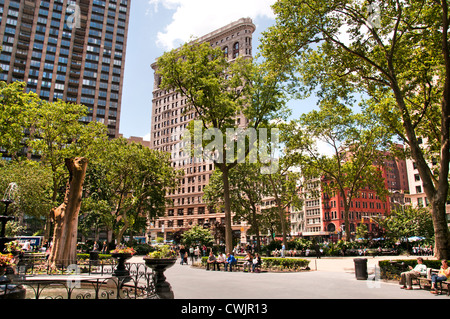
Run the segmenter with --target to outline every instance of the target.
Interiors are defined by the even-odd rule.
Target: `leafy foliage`
[[[214,239],[214,238],[210,231],[207,229],[202,228],[201,226],[195,225],[190,229],[182,234],[182,243],[188,247],[197,246],[201,246],[206,245],[204,246],[210,247],[212,246]]]

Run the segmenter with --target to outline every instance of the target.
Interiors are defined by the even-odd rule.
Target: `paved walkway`
[[[450,296],[442,295],[436,296],[425,290],[416,289],[408,291],[402,290],[397,282],[388,282],[378,279],[375,270],[379,260],[390,260],[412,258],[416,257],[395,256],[385,257],[367,257],[369,280],[357,280],[354,271],[354,257],[332,258],[325,257],[319,259],[309,258],[311,271],[287,273],[253,273],[208,271],[188,265],[180,265],[179,261],[171,268],[165,272],[168,281],[171,285],[176,299],[417,299],[450,300]]]

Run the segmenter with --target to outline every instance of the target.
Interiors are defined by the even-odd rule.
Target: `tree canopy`
[[[338,101],[351,106],[358,98],[364,101],[363,105],[384,125],[408,146],[409,154],[417,165],[426,195],[431,204],[436,240],[435,245],[437,258],[448,258],[450,254],[449,232],[445,215],[445,204],[447,200],[449,183],[450,137],[450,57],[448,33],[449,22],[447,1],[345,1],[339,0],[323,1],[279,0],[273,6],[277,23],[263,34],[261,50],[273,72],[283,72],[286,83],[303,98],[314,92],[321,101]],[[427,138],[428,144],[421,143],[421,138]]]

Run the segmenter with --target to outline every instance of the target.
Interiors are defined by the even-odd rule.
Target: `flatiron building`
[[[158,87],[159,81],[157,71],[157,62],[151,65],[154,71],[154,80],[152,110],[150,148],[170,153],[173,167],[184,171],[184,175],[174,193],[168,194],[168,198],[172,201],[173,205],[166,208],[165,216],[157,220],[149,228],[150,238],[163,237],[167,240],[173,239],[173,235],[179,231],[187,230],[195,225],[210,227],[217,227],[224,224],[224,212],[215,211],[213,207],[209,207],[203,200],[203,190],[208,183],[214,169],[214,163],[210,161],[187,157],[183,152],[182,141],[182,133],[190,121],[196,118],[194,111],[185,112],[189,107],[186,97],[172,90],[163,90]],[[229,60],[233,60],[240,56],[252,58],[252,35],[255,30],[255,26],[250,18],[243,18],[196,39],[201,43],[209,42],[211,46],[220,48]],[[234,224],[233,228],[235,236],[245,235],[244,225]],[[245,119],[242,115],[236,118],[237,126],[246,126]]]

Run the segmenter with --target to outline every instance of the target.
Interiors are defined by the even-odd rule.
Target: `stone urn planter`
[[[125,262],[129,259],[135,254],[135,250],[133,248],[127,247],[120,245],[118,245],[115,250],[110,251],[111,257],[117,260],[118,264],[115,271],[114,270],[114,275],[118,277],[123,277],[128,276],[130,275],[129,270],[127,270],[125,266]]]
[[[129,270],[127,270],[124,263],[134,255],[130,253],[111,253],[111,257],[117,260],[117,266],[115,272],[114,270],[114,275],[118,277],[123,277],[128,276],[130,275]]]
[[[167,282],[164,274],[165,270],[166,270],[174,265],[177,259],[175,258],[160,258],[144,257],[145,265],[155,271],[155,291],[160,299],[174,299],[174,294],[171,287],[170,283]]]

